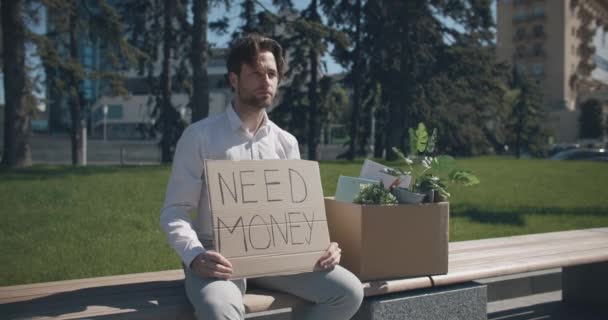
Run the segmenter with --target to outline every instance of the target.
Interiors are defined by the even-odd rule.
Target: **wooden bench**
[[[570,293],[564,292],[564,299],[581,300],[594,299],[593,290],[603,290],[608,283],[608,228],[591,229],[456,242],[450,243],[449,254],[449,272],[445,275],[375,281],[363,283],[367,302],[386,296],[393,299],[395,293],[408,292],[409,296],[424,295],[431,290],[446,288],[480,279],[554,268],[563,268],[564,280],[564,290],[568,289]],[[192,309],[185,297],[183,285],[183,272],[179,270],[166,271],[3,287],[0,288],[0,313],[3,319],[162,319],[194,319]],[[298,298],[282,293],[254,289],[244,297],[247,313],[294,307],[306,303]],[[374,318],[366,313],[363,307],[356,319]],[[606,303],[606,294],[597,298]]]

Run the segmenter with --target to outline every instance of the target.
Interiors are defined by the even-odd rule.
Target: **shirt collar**
[[[241,129],[245,132],[249,132],[247,128],[234,109],[233,102],[230,102],[226,108],[227,110],[227,115],[231,129],[234,131]],[[258,131],[267,130],[269,121],[268,115],[264,109],[262,123]]]

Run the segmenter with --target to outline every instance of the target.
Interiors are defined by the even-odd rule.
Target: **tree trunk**
[[[163,53],[162,69],[160,81],[161,91],[161,108],[160,117],[162,134],[161,143],[161,163],[168,163],[172,161],[171,142],[171,123],[170,118],[172,109],[171,100],[171,72],[170,68],[172,44],[173,40],[172,23],[174,4],[174,0],[165,0],[164,3],[165,4],[163,16],[164,22],[163,26],[164,30]]]
[[[319,140],[319,96],[317,91],[318,83],[318,65],[319,55],[317,49],[319,46],[319,40],[316,35],[312,35],[313,39],[313,44],[310,48],[309,54],[310,66],[310,80],[308,88],[309,106],[309,118],[308,147],[308,160],[317,160],[317,151]],[[317,0],[312,0],[311,5],[311,21],[316,22],[320,22],[320,18],[317,11]]]
[[[523,116],[521,113],[518,118],[518,121],[516,133],[516,144],[515,148],[516,158],[521,158],[522,139],[523,131]]]
[[[352,75],[353,77],[353,99],[351,119],[350,141],[349,150],[347,157],[349,160],[353,160],[356,156],[358,143],[358,131],[360,115],[359,113],[360,107],[360,77],[362,73],[360,69],[361,65],[360,32],[360,22],[361,0],[357,0],[354,10],[355,10],[355,37],[354,60]]]
[[[256,22],[255,7],[255,2],[252,0],[244,0],[242,4],[243,14],[242,18],[243,18],[245,22],[244,21],[243,31],[244,35],[255,31]]]
[[[69,71],[70,87],[72,91],[70,94],[69,103],[71,119],[71,126],[70,135],[71,139],[72,163],[74,165],[81,165],[83,160],[82,153],[82,135],[81,112],[81,95],[79,83],[74,68]],[[79,58],[78,54],[77,23],[77,4],[73,2],[73,7],[70,14],[69,21],[69,50],[71,62],[74,65],[78,64]]]
[[[209,110],[209,95],[207,67],[208,59],[207,26],[208,20],[208,0],[193,0],[193,4],[192,8],[193,18],[192,49],[191,62],[193,70],[193,94],[191,103],[192,113],[192,117],[191,122],[193,123],[208,116]]]
[[[2,14],[3,58],[4,85],[5,95],[4,140],[4,150],[1,163],[9,168],[31,166],[31,152],[29,143],[31,106],[28,105],[26,86],[25,61],[25,29],[22,16],[23,0],[18,0],[12,1],[3,1],[1,6]]]

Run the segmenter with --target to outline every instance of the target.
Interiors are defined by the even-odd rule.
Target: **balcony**
[[[516,14],[512,19],[513,24],[517,24],[526,22],[539,21],[543,22],[546,20],[546,16],[544,12],[545,11],[541,12],[531,12],[524,14]]]
[[[519,6],[526,5],[530,5],[536,3],[543,3],[547,1],[545,0],[513,0],[512,3],[514,7]]]
[[[514,42],[523,41],[527,39],[529,37],[524,33],[515,33],[512,38],[512,39]]]

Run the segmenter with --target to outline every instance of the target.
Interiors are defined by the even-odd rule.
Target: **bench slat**
[[[608,235],[603,236],[597,236],[581,238],[576,242],[576,246],[573,246],[571,241],[559,241],[555,240],[547,243],[539,243],[519,244],[511,246],[506,246],[498,250],[481,249],[475,252],[461,253],[450,253],[449,260],[449,268],[455,267],[482,264],[507,260],[521,259],[528,257],[534,257],[540,255],[547,255],[594,249],[604,249],[608,248]]]
[[[0,287],[0,304],[13,302],[27,300],[31,297],[37,297],[50,295],[63,292],[83,289],[121,285],[155,282],[168,282],[178,280],[183,280],[184,277],[182,269],[124,275],[80,279],[31,284],[4,287]]]
[[[453,242],[449,243],[449,250],[450,254],[454,254],[468,252],[475,252],[479,250],[496,249],[522,244],[535,243],[545,243],[553,241],[557,241],[568,240],[577,241],[578,239],[596,235],[601,235],[603,229],[586,229],[584,230],[564,231],[556,232],[533,234],[484,239]]]
[[[40,319],[72,319],[76,318],[117,319],[182,319],[193,320],[192,309],[187,301],[183,288],[183,271],[179,269],[166,271],[22,285],[0,288],[0,314],[15,318],[26,317]],[[445,275],[368,282],[363,284],[366,297],[396,292],[440,286],[504,275],[584,264],[608,260],[608,228],[593,229],[528,235],[450,243],[449,252],[449,272]],[[243,298],[248,313],[293,307],[307,302],[287,294],[253,289]]]
[[[595,249],[589,251],[540,257],[506,262],[499,265],[491,264],[480,265],[469,268],[456,269],[452,270],[446,275],[431,276],[436,286],[440,286],[475,280],[494,277],[509,275],[520,273],[536,271],[555,268],[559,268],[592,263],[600,261],[608,261],[608,250],[604,250]]]

